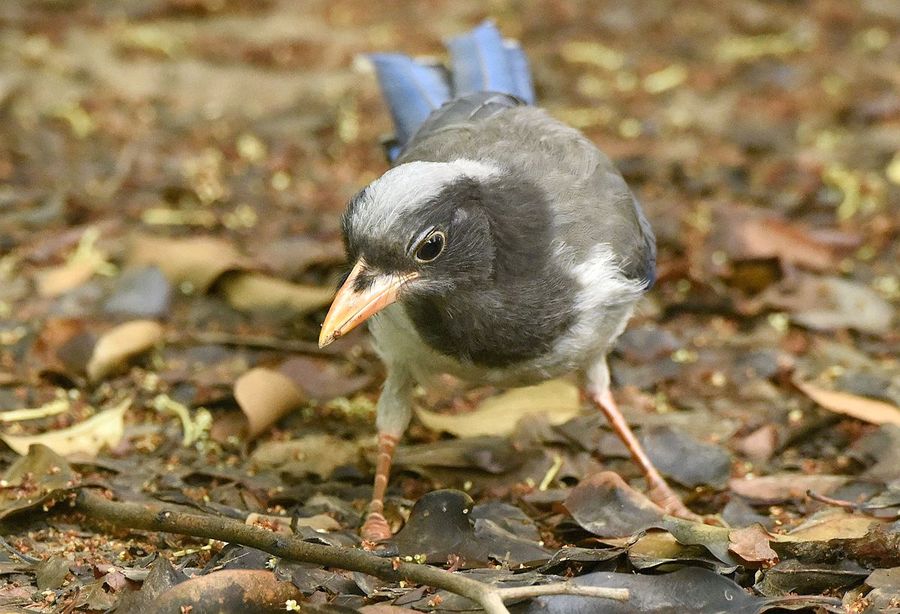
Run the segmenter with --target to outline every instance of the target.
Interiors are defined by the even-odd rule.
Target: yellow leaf
[[[247,419],[250,438],[254,438],[274,423],[289,411],[301,405],[305,400],[304,395],[289,378],[279,372],[264,368],[254,368],[244,374],[235,382],[234,396]]]
[[[579,390],[573,383],[558,379],[548,381],[535,386],[513,389],[485,400],[472,412],[454,415],[445,415],[421,409],[417,410],[417,415],[424,425],[432,430],[448,432],[458,437],[472,437],[486,435],[504,436],[512,432],[520,419],[531,415],[545,413],[551,425],[562,424],[577,415],[580,409]]]
[[[311,312],[328,305],[334,295],[334,290],[330,288],[297,284],[263,274],[251,272],[238,272],[223,279],[220,285],[221,290],[230,305],[240,311],[288,309],[301,314]]]
[[[131,400],[126,400],[114,407],[100,412],[87,420],[66,429],[52,431],[32,436],[0,435],[0,439],[20,455],[26,455],[31,444],[43,444],[61,456],[79,453],[95,456],[105,446],[113,447],[119,443],[124,434],[124,414],[130,405]]]
[[[825,389],[808,382],[804,382],[794,377],[793,383],[805,394],[818,404],[830,411],[848,416],[874,424],[893,424],[900,425],[900,408],[888,403],[843,392]]]
[[[149,350],[161,341],[163,336],[163,328],[158,322],[147,320],[137,320],[121,324],[108,331],[100,338],[95,346],[90,360],[87,366],[87,371],[90,378],[95,381],[104,377],[123,364],[130,358]]]

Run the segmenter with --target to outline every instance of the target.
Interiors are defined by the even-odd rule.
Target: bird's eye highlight
[[[426,263],[435,260],[443,251],[445,246],[446,240],[444,233],[440,231],[434,231],[419,244],[415,252],[415,261],[422,263]]]

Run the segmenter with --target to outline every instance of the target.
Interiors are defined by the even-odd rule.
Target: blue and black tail
[[[485,92],[492,92],[512,96],[528,104],[534,104],[535,99],[528,59],[517,42],[505,40],[492,22],[486,21],[472,30],[449,40],[447,46],[450,54],[449,71],[443,65],[421,61],[402,54],[373,54],[369,56],[374,64],[382,93],[389,107],[395,126],[395,139],[386,147],[389,160],[394,161],[406,144],[433,113],[451,100]]]

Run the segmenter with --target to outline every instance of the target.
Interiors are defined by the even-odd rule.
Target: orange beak
[[[403,275],[378,275],[366,289],[359,291],[354,288],[356,280],[366,269],[365,263],[361,258],[353,268],[349,276],[338,291],[323,323],[319,339],[319,348],[327,346],[337,338],[349,332],[373,315],[396,301],[399,292],[403,285],[419,276],[414,272]]]

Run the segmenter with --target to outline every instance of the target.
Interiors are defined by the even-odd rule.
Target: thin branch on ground
[[[114,502],[88,489],[82,489],[77,494],[73,504],[76,510],[95,520],[107,522],[119,528],[166,532],[239,544],[257,549],[284,559],[361,572],[392,582],[406,581],[442,589],[475,601],[489,614],[509,614],[504,602],[538,595],[557,594],[581,595],[619,600],[628,600],[628,591],[624,589],[605,589],[594,587],[581,587],[567,582],[531,587],[495,587],[459,574],[431,566],[380,557],[361,549],[336,547],[304,541],[295,537],[282,535],[226,518],[169,510],[162,507],[148,507],[131,503]],[[524,588],[538,591],[530,594]],[[584,589],[592,589],[588,595]]]
[[[235,334],[226,332],[210,331],[185,331],[168,336],[166,342],[173,345],[202,344],[244,347],[255,349],[281,351],[293,353],[323,355],[336,354],[340,351],[327,348],[319,348],[316,342],[294,339],[282,339],[268,336]]]

